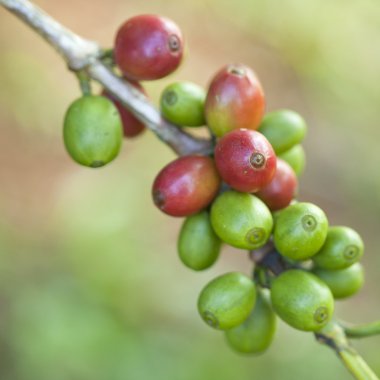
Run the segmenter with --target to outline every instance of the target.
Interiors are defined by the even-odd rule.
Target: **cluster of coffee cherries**
[[[304,168],[305,156],[302,144],[308,126],[299,114],[290,110],[279,110],[265,114],[265,95],[256,74],[244,64],[229,64],[224,66],[213,76],[207,89],[190,82],[175,82],[167,86],[161,94],[160,105],[162,116],[180,128],[208,128],[215,150],[209,155],[194,154],[177,158],[162,169],[154,180],[152,191],[153,202],[162,212],[175,217],[185,217],[178,239],[178,253],[181,260],[188,268],[197,271],[205,270],[216,262],[223,244],[247,251],[253,256],[263,256],[256,263],[252,277],[236,272],[225,273],[209,282],[201,292],[198,301],[198,309],[201,317],[211,327],[224,331],[230,345],[239,352],[260,353],[266,350],[274,337],[277,315],[293,328],[306,331],[319,331],[333,318],[334,300],[351,296],[359,290],[363,283],[363,269],[359,262],[363,254],[363,243],[358,233],[348,227],[329,225],[326,215],[319,207],[311,203],[295,201],[299,178]],[[64,139],[67,150],[73,159],[84,166],[97,167],[107,164],[119,153],[123,132],[126,137],[136,136],[144,130],[144,126],[108,92],[99,96],[87,95],[75,101],[67,111],[64,126]],[[132,17],[122,25],[115,38],[114,60],[123,77],[140,90],[144,91],[139,81],[159,79],[173,72],[179,65],[183,52],[183,38],[178,27],[168,19],[151,15]],[[270,256],[282,264],[281,270],[275,270],[266,260]]]

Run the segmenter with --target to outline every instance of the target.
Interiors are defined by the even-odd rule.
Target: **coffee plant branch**
[[[98,82],[118,99],[140,120],[178,155],[185,155],[194,153],[207,154],[212,152],[213,140],[200,139],[190,135],[163,119],[160,113],[142,93],[117,76],[103,60],[107,54],[95,42],[84,39],[63,26],[31,2],[27,0],[0,0],[1,5],[15,15],[42,37],[61,54],[70,69],[77,74],[83,92],[89,92],[89,83],[86,83],[86,77]],[[347,337],[363,337],[379,333],[379,321],[369,325],[354,327],[346,327],[334,322],[322,331],[315,334],[318,341],[334,349],[344,364],[354,377],[359,380],[380,380],[348,342]],[[280,258],[275,258],[276,254],[270,249],[257,252],[251,252],[251,258],[257,264],[277,275],[281,272],[281,265],[288,265]]]
[[[109,67],[102,62],[103,51],[97,43],[85,39],[64,27],[50,16],[31,2],[27,0],[0,0],[0,4],[14,14],[35,31],[60,53],[66,62],[70,70],[77,72],[84,72],[92,79],[98,82],[124,104],[127,108],[165,143],[179,155],[186,155],[194,153],[207,154],[212,151],[212,144],[210,140],[197,138],[185,132],[163,119],[160,113],[143,94],[113,73]]]

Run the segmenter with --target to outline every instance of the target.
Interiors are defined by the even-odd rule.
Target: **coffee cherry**
[[[160,101],[161,111],[164,117],[171,122],[180,126],[184,126],[195,127],[205,125],[204,109],[204,105],[206,94],[205,90],[201,87],[191,82],[176,82],[166,87],[161,95]]]
[[[119,29],[116,36],[114,50],[115,62],[126,77],[136,80],[153,80],[161,78],[173,72],[180,64],[183,53],[183,40],[181,32],[177,25],[172,21],[166,18],[154,15],[139,15],[127,20]]]
[[[267,299],[258,291],[255,305],[249,317],[240,325],[226,331],[225,334],[229,345],[235,350],[241,353],[258,354],[263,353],[269,347],[273,340],[277,325],[277,321],[276,316],[271,307]]]
[[[346,298],[351,296],[358,292],[362,288],[364,281],[364,273],[362,265],[360,263],[356,263],[351,266],[347,268],[343,269],[335,270],[330,270],[319,268],[314,269],[314,273],[324,282],[325,282],[330,289],[335,299],[339,299]]]
[[[305,168],[305,160],[306,162],[304,147],[303,149],[302,145],[298,144],[283,153],[278,155],[277,157],[282,159],[288,163],[292,168],[297,176],[298,177],[302,174]]]
[[[184,222],[181,229],[178,242],[178,253],[183,264],[192,269],[197,271],[206,269],[213,265],[220,253],[221,242],[213,230],[211,225],[208,212],[204,211],[187,218]]]
[[[275,246],[279,253],[284,256],[294,260],[305,260],[313,256],[320,250],[326,239],[328,228],[328,221],[324,212],[319,207],[310,203],[301,202],[291,205],[279,212],[276,218],[273,237]]]
[[[265,137],[258,132],[245,129],[240,129],[231,132],[222,137],[217,144],[215,148],[215,162],[221,176],[226,183],[236,190],[243,192],[255,192],[259,190],[269,183],[273,179],[276,169],[276,156],[271,146]]]
[[[198,299],[198,310],[203,320],[210,326],[216,329],[225,330],[232,328],[241,324],[249,315],[255,304],[256,298],[256,291],[255,286],[251,279],[240,273],[236,272],[232,272],[220,276],[208,283],[201,292]]]
[[[268,240],[272,231],[273,223],[272,215],[267,207],[259,198],[247,193],[241,193],[234,191],[226,191],[217,197],[213,203],[211,209],[211,223],[214,230],[221,240],[235,247],[245,249],[255,249],[264,245]]]
[[[118,154],[121,146],[122,138],[122,129],[121,120],[117,109],[110,100],[102,96],[84,96],[74,101],[68,109],[65,116],[63,134],[65,146],[71,157],[77,162],[82,165],[95,168],[105,165],[114,159]]]
[[[296,112],[288,110],[282,110],[274,112],[268,113],[263,119],[259,127],[259,131],[266,136],[266,137],[272,145],[277,155],[278,154],[283,153],[301,142],[304,138],[307,128],[306,124],[302,117]]]
[[[103,90],[101,95],[106,97],[112,101],[118,110],[121,118],[124,136],[128,138],[134,137],[142,133],[145,129],[145,125],[138,119],[118,100],[111,94],[104,90]],[[130,82],[131,86],[132,85],[146,95],[144,90],[140,83],[136,82]]]
[[[193,155],[178,158],[170,163],[160,171],[153,184],[152,194],[155,205],[162,211],[167,214],[173,216],[188,216],[196,213],[208,206],[217,194],[220,184],[220,179],[213,161],[210,157]]]
[[[358,233],[349,227],[337,226],[329,228],[326,240],[320,251],[313,257],[314,263],[320,268],[333,270],[346,268],[359,261],[363,254],[364,249],[364,245],[362,240]]]
[[[273,307],[276,313],[289,325],[297,329],[307,331],[317,331],[327,324],[330,320],[333,314],[334,308],[334,301],[332,293],[326,284],[316,276],[306,271],[296,269],[292,269],[284,272],[273,280],[271,291],[271,298]]]
[[[272,211],[274,211],[282,209],[289,205],[296,193],[298,183],[297,178],[292,168],[284,161],[280,159],[277,159],[277,165],[275,174],[271,182],[262,188],[255,195],[261,199],[268,207]]]
[[[265,100],[263,90],[259,81],[254,72],[249,68],[241,64],[229,64],[224,67],[215,75],[210,84],[206,99],[205,109],[206,119],[209,127],[216,136],[220,137],[232,130],[242,128],[253,129],[257,129],[264,113],[265,105]]]

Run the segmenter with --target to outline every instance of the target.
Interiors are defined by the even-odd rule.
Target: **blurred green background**
[[[0,370],[0,378],[7,380],[101,380],[150,379],[201,380],[306,379],[310,380],[351,378],[332,351],[314,342],[313,335],[294,330],[281,323],[275,342],[265,355],[258,357],[240,357],[225,345],[223,335],[208,328],[199,318],[196,309],[196,298],[203,285],[218,274],[233,270],[250,273],[251,267],[246,253],[225,248],[217,265],[204,273],[194,273],[181,265],[176,253],[176,238],[181,221],[161,214],[151,203],[150,187],[155,175],[175,155],[149,132],[137,139],[125,142],[119,158],[109,166],[98,170],[86,169],[73,163],[64,150],[61,133],[63,115],[69,103],[80,94],[76,79],[66,68],[60,57],[43,41],[13,16],[0,8]],[[380,165],[379,145],[380,89],[380,2],[376,0],[285,0],[281,1],[267,0],[161,0],[131,1],[111,0],[38,0],[38,4],[64,24],[86,37],[99,41],[105,47],[111,46],[116,29],[128,17],[141,13],[157,13],[173,18],[181,27],[187,38],[188,54],[183,66],[169,78],[145,85],[155,104],[164,85],[175,79],[187,79],[206,86],[213,73],[226,62],[242,62],[254,68],[261,80],[267,96],[268,110],[288,107],[302,113],[310,126],[305,145],[308,161],[300,186],[300,199],[315,202],[325,210],[332,224],[346,224],[358,230],[366,242],[365,264],[367,281],[361,293],[350,300],[337,303],[337,315],[352,322],[368,322],[380,317],[379,291]],[[380,338],[370,338],[354,343],[380,376]]]

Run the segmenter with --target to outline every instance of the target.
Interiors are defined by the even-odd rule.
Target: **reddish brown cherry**
[[[174,22],[166,18],[154,15],[140,15],[127,20],[119,29],[116,36],[114,51],[115,61],[118,66],[126,77],[136,80],[152,80],[161,78],[173,72],[180,64],[183,53],[183,38],[180,30]]]
[[[255,195],[261,199],[267,205],[270,210],[274,211],[279,210],[288,206],[294,197],[297,190],[297,178],[295,173],[293,169],[284,160],[277,158],[277,166],[275,174],[271,182],[265,186],[258,192]]]
[[[163,168],[154,181],[152,191],[153,201],[160,210],[167,214],[180,217],[195,214],[209,205],[215,197],[218,191],[220,184],[220,178],[217,172],[214,162],[210,157],[193,155],[181,157],[173,161]]]
[[[275,173],[276,167],[276,157],[273,148],[266,138],[260,132],[244,129],[240,129],[231,132],[222,137],[217,144],[215,150],[215,160],[217,168],[223,180],[234,189],[243,192],[255,192],[261,189],[271,181]]]
[[[119,111],[122,122],[124,136],[128,138],[134,137],[142,133],[145,129],[145,125],[139,120],[118,100],[111,94],[104,90],[103,89],[102,95],[106,97],[112,101]],[[130,82],[132,85],[146,95],[145,91],[139,82]]]
[[[242,128],[257,130],[265,110],[265,100],[262,87],[254,72],[249,68],[241,64],[231,64],[222,68],[214,77],[210,85],[206,99],[205,112],[207,123],[212,132],[217,136],[220,137],[232,130]]]

